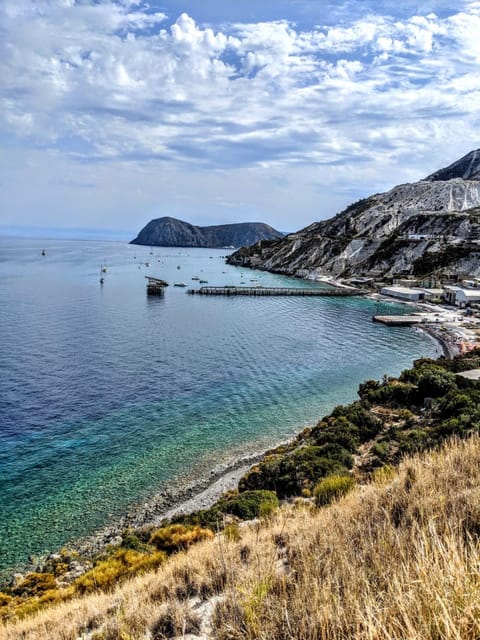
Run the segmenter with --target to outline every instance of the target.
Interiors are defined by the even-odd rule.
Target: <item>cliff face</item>
[[[241,249],[230,256],[229,263],[293,275],[305,276],[332,275],[336,277],[397,275],[402,274],[427,275],[433,272],[452,274],[470,273],[480,275],[480,241],[480,150],[476,150],[449,166],[416,183],[399,185],[385,193],[377,194],[353,204],[332,219],[315,223],[304,229],[279,240],[257,244],[253,247]]]
[[[134,244],[156,246],[199,247],[213,248],[218,247],[231,247],[247,246],[262,240],[269,240],[273,238],[279,238],[283,235],[268,225],[261,223],[244,223],[199,227],[171,217],[163,217],[151,221],[140,231],[138,236],[130,243]]]

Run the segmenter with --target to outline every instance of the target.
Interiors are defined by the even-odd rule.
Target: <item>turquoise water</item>
[[[396,374],[421,355],[435,355],[439,348],[425,335],[412,329],[389,328],[370,322],[373,312],[404,312],[400,305],[378,305],[365,299],[293,298],[217,298],[186,295],[186,289],[169,286],[163,299],[145,296],[145,274],[198,286],[191,278],[197,276],[215,285],[249,283],[255,277],[261,285],[316,286],[303,281],[224,265],[225,251],[136,247],[120,243],[0,238],[0,470],[1,476],[0,569],[19,567],[29,557],[57,548],[110,523],[164,489],[175,492],[186,483],[207,478],[212,468],[285,439],[317,420],[337,404],[352,401],[361,380]],[[103,287],[99,283],[101,263],[109,265]]]

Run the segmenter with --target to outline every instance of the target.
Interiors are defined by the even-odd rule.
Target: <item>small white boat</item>
[[[198,276],[195,276],[190,279],[197,281],[200,280]]]
[[[182,282],[178,283],[174,283],[174,286],[177,287],[186,287],[187,285],[186,283]]]
[[[200,285],[201,284],[205,284],[209,282],[206,280],[199,280]]]

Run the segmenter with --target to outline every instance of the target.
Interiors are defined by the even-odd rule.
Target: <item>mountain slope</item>
[[[232,246],[238,247],[253,244],[259,241],[282,237],[282,234],[264,223],[242,223],[199,227],[171,217],[162,217],[151,221],[141,230],[136,238],[130,244],[157,246],[206,247],[210,248]]]
[[[299,276],[332,275],[337,277],[398,275],[403,274],[425,275],[440,271],[448,274],[469,273],[480,274],[480,247],[475,243],[480,237],[480,150],[476,150],[449,166],[418,182],[399,185],[387,192],[370,196],[351,205],[332,219],[315,223],[298,232],[276,240],[241,249],[230,256],[229,263]]]

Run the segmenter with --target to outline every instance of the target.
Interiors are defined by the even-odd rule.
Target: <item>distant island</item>
[[[135,239],[130,244],[157,246],[216,248],[231,248],[251,245],[263,240],[270,240],[283,237],[284,234],[264,223],[250,222],[200,227],[169,216],[152,220],[141,230]]]

